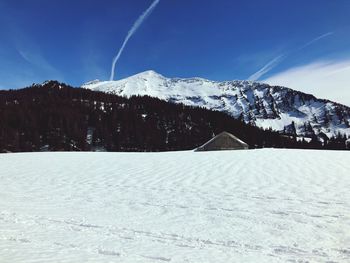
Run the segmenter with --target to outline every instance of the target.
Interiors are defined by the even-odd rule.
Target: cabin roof
[[[235,149],[235,148],[239,149],[243,148],[247,148],[250,146],[249,145],[241,140],[237,137],[232,134],[225,131],[224,131],[214,137],[207,142],[195,149],[200,151],[203,150],[212,150],[210,149],[216,150]],[[213,145],[214,143],[224,137],[229,138],[233,141],[238,144],[237,146],[229,145],[231,146],[224,145],[224,144],[220,146],[220,142],[218,145]]]

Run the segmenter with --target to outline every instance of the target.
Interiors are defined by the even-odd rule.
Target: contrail
[[[307,47],[320,40],[324,38],[334,34],[334,32],[329,32],[327,33],[322,35],[315,38],[304,45],[297,50],[298,51],[299,51]]]
[[[258,71],[251,75],[248,79],[249,80],[255,81],[259,79],[260,77],[264,75],[281,62],[286,56],[287,55],[281,55],[277,57],[276,57],[265,65],[265,66]]]
[[[151,5],[135,22],[132,27],[129,31],[117,55],[114,57],[111,70],[110,80],[112,81],[114,78],[114,76],[116,64],[120,57],[129,40],[132,36],[142,24],[146,19],[152,12],[158,4],[161,1],[159,0],[155,0]]]
[[[334,32],[328,32],[313,39],[297,49],[286,54],[278,56],[269,62],[262,68],[258,71],[251,75],[248,79],[251,80],[255,81],[257,80],[283,61],[286,57],[290,55],[290,53],[294,53],[299,51],[307,47],[324,38],[334,34]]]

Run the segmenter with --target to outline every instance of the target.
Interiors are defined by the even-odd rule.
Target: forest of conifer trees
[[[316,135],[312,136],[311,141],[297,141],[295,134],[288,132],[283,134],[270,130],[263,130],[254,126],[248,125],[226,114],[201,108],[191,107],[167,102],[151,97],[136,97],[126,98],[99,92],[76,88],[57,82],[52,81],[41,85],[34,85],[28,88],[18,90],[0,91],[0,152],[62,151],[155,151],[188,150],[196,148],[210,139],[214,135],[224,131],[231,132],[254,148],[272,147],[279,148],[332,149],[346,149],[346,137],[341,134],[322,143]]]

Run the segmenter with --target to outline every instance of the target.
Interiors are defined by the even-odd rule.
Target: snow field
[[[207,152],[129,153],[46,153],[0,154],[0,262],[204,262],[350,262],[350,152],[263,149],[258,150]]]

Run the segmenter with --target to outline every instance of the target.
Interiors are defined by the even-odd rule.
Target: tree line
[[[160,151],[189,150],[198,147],[220,132],[225,131],[232,133],[247,143],[252,148],[273,147],[277,148],[346,149],[345,143],[346,137],[340,135],[331,139],[325,144],[320,143],[317,137],[308,142],[304,140],[299,142],[294,136],[279,133],[270,129],[266,130],[246,124],[224,113],[205,109],[167,102],[146,96],[136,96],[129,98],[78,88],[74,88],[62,83],[51,81],[41,85],[35,85],[19,90],[0,91],[0,152],[62,151]]]

